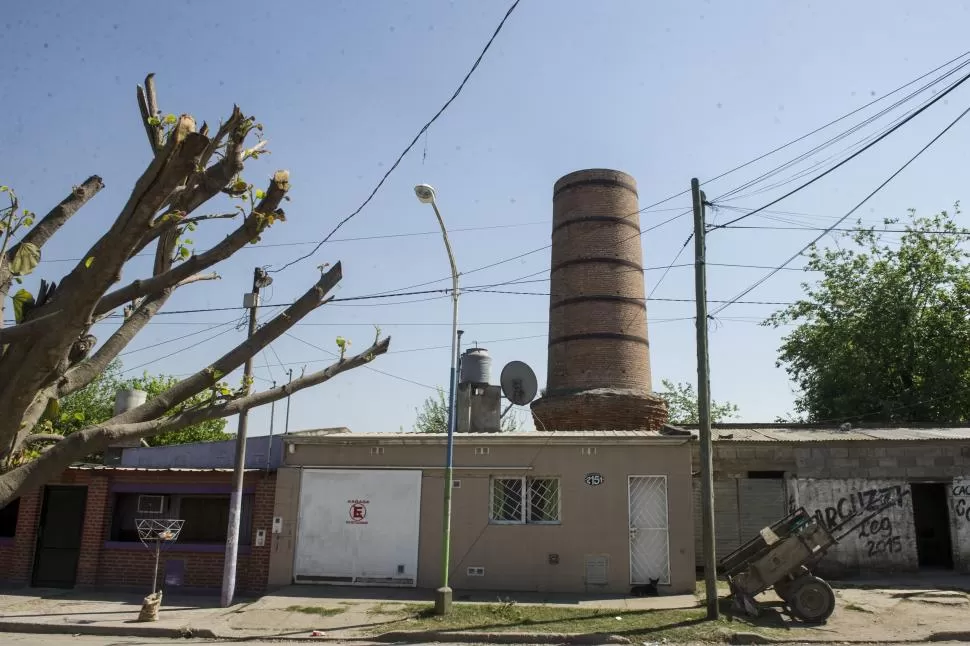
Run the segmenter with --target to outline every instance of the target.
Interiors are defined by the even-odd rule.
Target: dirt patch
[[[858,589],[836,589],[837,606],[835,612],[825,625],[807,627],[791,618],[783,603],[771,592],[758,598],[763,606],[763,613],[755,622],[763,627],[784,631],[792,630],[791,637],[795,639],[796,629],[798,638],[814,641],[865,642],[936,641],[944,639],[946,635],[965,634],[970,627],[970,596],[962,592]]]

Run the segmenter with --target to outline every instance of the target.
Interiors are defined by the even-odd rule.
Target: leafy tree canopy
[[[447,433],[448,407],[447,398],[444,390],[438,387],[436,395],[427,398],[420,409],[416,409],[417,416],[414,427],[415,431],[422,433]],[[501,419],[500,432],[514,432],[520,428],[520,423],[514,411],[510,411]]]
[[[698,397],[694,385],[687,383],[675,383],[663,378],[662,383],[663,389],[659,394],[667,402],[669,413],[669,420],[671,424],[680,425],[695,425],[699,423],[699,410]],[[738,417],[738,406],[730,402],[719,402],[711,400],[711,423],[723,422]]]
[[[122,363],[116,360],[88,386],[63,398],[55,415],[42,421],[36,432],[54,433],[66,435],[94,424],[99,424],[113,417],[116,393],[120,390],[137,389],[146,392],[150,401],[177,383],[177,378],[165,375],[150,375],[146,373],[139,377],[122,377]],[[147,445],[157,446],[232,439],[234,435],[224,431],[227,423],[224,418],[203,421],[197,425],[147,438]],[[212,390],[205,393],[191,398],[175,409],[170,410],[167,414],[172,415],[183,410],[207,406],[212,398]]]
[[[889,218],[882,229],[861,227],[840,237],[840,245],[822,250],[814,248],[808,252],[806,270],[820,274],[817,282],[803,284],[804,298],[771,316],[764,324],[776,327],[794,326],[780,346],[778,366],[784,366],[801,393],[795,401],[796,410],[809,422],[854,420],[885,423],[926,422],[966,422],[970,415],[970,267],[965,242],[970,231],[957,226],[954,217],[960,215],[959,203],[952,214],[945,211],[929,217],[919,217],[911,209],[903,222]]]

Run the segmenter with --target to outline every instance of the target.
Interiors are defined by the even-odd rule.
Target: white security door
[[[646,584],[655,579],[661,584],[670,584],[669,561],[669,539],[666,476],[629,476],[629,517],[631,584],[636,585]]]
[[[417,578],[421,475],[419,470],[307,470],[302,473],[296,552],[294,562],[294,581],[298,583],[415,586]]]

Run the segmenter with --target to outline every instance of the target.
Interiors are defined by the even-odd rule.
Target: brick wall
[[[545,396],[533,402],[531,408],[537,430],[549,431],[578,430],[590,431],[601,430],[643,429],[659,430],[667,420],[668,414],[665,401],[660,398],[631,393],[604,392],[592,393],[586,392],[564,396]]]
[[[70,469],[52,484],[71,484],[87,487],[88,492],[77,577],[78,586],[129,587],[145,590],[151,586],[154,569],[154,554],[139,543],[128,544],[108,543],[114,497],[110,488],[115,485],[190,485],[204,487],[229,486],[231,473],[223,472],[96,470]],[[275,489],[275,473],[248,473],[244,487],[254,490],[252,538],[253,545],[240,547],[237,569],[237,592],[253,594],[264,592],[266,588],[273,537],[271,531]],[[33,491],[21,498],[16,538],[0,544],[0,583],[26,584],[30,581],[42,495],[41,491]],[[205,545],[194,551],[189,545],[178,545],[162,553],[159,581],[164,581],[164,566],[167,561],[184,560],[183,588],[216,590],[221,587],[224,559],[220,546]],[[260,548],[254,544],[258,528],[266,531],[266,544]]]
[[[665,404],[652,394],[652,390],[636,180],[623,172],[596,169],[574,172],[559,179],[554,188],[550,291],[549,345],[545,396],[532,404],[537,427],[553,430],[577,430],[659,428],[667,419]]]

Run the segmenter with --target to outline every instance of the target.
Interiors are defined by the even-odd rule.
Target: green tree
[[[175,292],[220,277],[212,271],[285,220],[282,204],[289,199],[290,172],[278,169],[260,189],[242,177],[247,163],[266,154],[262,124],[236,107],[218,124],[160,111],[153,74],[137,89],[138,109],[149,147],[146,166],[115,212],[95,211],[96,219],[75,228],[66,243],[81,260],[61,275],[56,267],[41,264],[46,246],[106,185],[96,174],[73,186],[67,196],[42,216],[24,208],[14,190],[0,184],[0,507],[57,476],[74,461],[95,454],[114,442],[162,436],[248,411],[325,382],[372,361],[387,351],[390,341],[376,333],[374,342],[357,354],[347,354],[350,341],[337,336],[338,357],[332,364],[277,388],[254,392],[251,378],[231,389],[224,380],[324,303],[343,277],[341,262],[323,263],[313,284],[282,311],[264,321],[255,333],[179,381],[144,382],[148,390],[165,391],[141,406],[94,424],[72,411],[63,421],[74,429],[66,434],[36,431],[46,422],[62,424],[60,402],[92,385],[163,308]],[[210,245],[196,252],[189,234],[201,226]],[[97,388],[77,403],[99,401]],[[94,334],[96,323],[116,326],[96,328],[107,334],[99,340]],[[153,263],[128,262],[145,255],[154,256]],[[223,232],[212,228],[235,219]]]
[[[965,422],[970,416],[970,268],[964,243],[970,231],[957,227],[954,218],[960,214],[958,203],[952,216],[945,211],[929,217],[919,217],[911,209],[903,225],[897,220],[885,220],[882,229],[861,227],[843,236],[839,245],[822,250],[813,247],[807,254],[807,270],[822,274],[818,282],[803,284],[804,298],[771,316],[764,324],[776,327],[795,325],[782,341],[777,365],[784,366],[800,392],[795,402],[796,411],[809,422],[862,420],[886,423],[911,422]]]
[[[173,376],[144,374],[140,377],[122,378],[121,361],[114,361],[88,386],[63,398],[59,403],[59,409],[53,420],[45,420],[38,432],[49,432],[64,436],[93,424],[99,424],[113,417],[116,392],[120,390],[135,389],[145,391],[150,401],[176,384],[179,380]],[[225,432],[226,419],[216,418],[182,429],[147,438],[149,446],[157,446],[232,439],[234,435]],[[184,401],[179,407],[169,410],[165,415],[173,415],[184,410],[200,408],[210,404],[212,390]]]
[[[662,382],[663,390],[658,394],[667,402],[669,413],[669,420],[671,424],[686,425],[695,425],[699,423],[699,414],[698,397],[694,385],[687,383],[675,383],[663,378]],[[738,417],[738,406],[730,402],[719,402],[711,400],[711,423],[723,422]]]
[[[447,398],[444,390],[438,387],[436,396],[431,396],[427,398],[420,409],[416,409],[417,415],[414,428],[419,433],[447,433],[448,407]],[[514,411],[510,411],[501,419],[500,432],[513,432],[519,429],[521,425]]]

